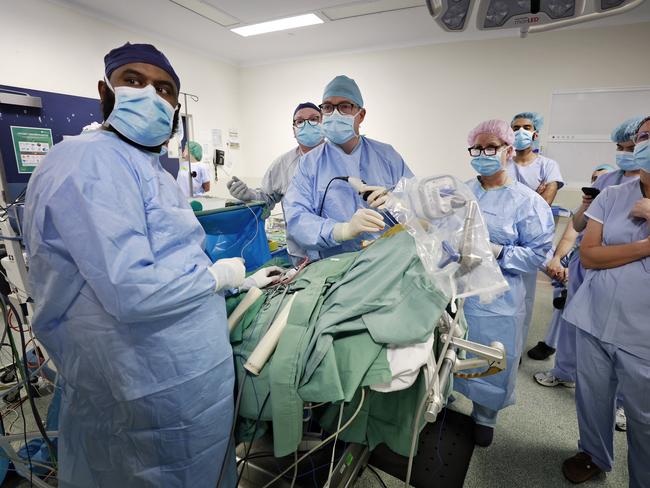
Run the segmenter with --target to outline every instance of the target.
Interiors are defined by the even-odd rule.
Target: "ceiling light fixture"
[[[302,27],[324,23],[324,21],[316,15],[312,13],[308,14],[284,18],[250,25],[231,29],[232,32],[245,37],[263,34],[273,32]]]

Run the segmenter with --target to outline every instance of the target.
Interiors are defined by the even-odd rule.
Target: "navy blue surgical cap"
[[[319,112],[320,114],[321,110],[318,106],[313,103],[309,102],[303,102],[298,105],[294,111],[293,116],[295,117],[296,113],[300,110],[306,108],[311,108]]]
[[[144,63],[156,66],[167,72],[171,76],[175,83],[178,90],[180,90],[180,80],[170,63],[163,53],[156,49],[153,45],[147,44],[132,44],[128,42],[122,46],[112,50],[104,57],[105,69],[105,75],[107,79],[118,68],[127,64],[134,63]]]

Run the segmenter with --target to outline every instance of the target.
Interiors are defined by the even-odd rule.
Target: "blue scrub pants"
[[[650,488],[650,360],[637,357],[611,344],[605,343],[580,329],[576,329],[577,375],[576,404],[580,438],[579,449],[589,454],[597,465],[605,471],[611,471],[613,463],[613,441],[615,418],[615,408],[617,389],[626,407],[627,423],[629,488]]]
[[[536,271],[522,275],[525,289],[525,315],[523,323],[522,339],[523,341],[521,345],[522,349],[526,345],[528,334],[532,320],[536,289],[537,277],[537,271]]]
[[[553,311],[551,320],[549,323],[547,334],[544,340],[545,344],[552,348],[557,349],[558,344],[560,336],[560,332],[562,317],[563,310],[559,310],[554,308]],[[555,288],[553,296],[554,299],[560,296],[562,288]]]
[[[475,422],[477,424],[494,428],[497,422],[498,410],[494,410],[488,407],[479,404],[473,401],[473,409],[471,415],[472,418]]]

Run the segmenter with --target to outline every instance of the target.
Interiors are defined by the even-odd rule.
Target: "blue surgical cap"
[[[321,110],[318,106],[311,102],[303,102],[298,105],[295,109],[293,114],[294,118],[296,114],[299,110],[306,108],[310,108],[315,110],[319,112],[320,114]]]
[[[344,75],[339,75],[329,82],[325,88],[322,99],[325,100],[331,97],[341,97],[351,101],[360,107],[363,107],[363,99],[359,88],[356,82],[352,79]]]
[[[127,64],[134,63],[144,63],[156,66],[167,72],[171,76],[175,83],[178,90],[180,90],[180,80],[170,63],[163,53],[156,49],[153,45],[147,44],[132,44],[128,42],[122,46],[112,50],[104,57],[105,69],[105,75],[107,80],[116,69]]]
[[[635,117],[626,120],[614,129],[611,134],[611,141],[617,143],[621,143],[631,141],[634,137],[644,118],[645,117]]]
[[[544,119],[539,113],[535,112],[522,112],[517,114],[513,117],[511,122],[511,126],[516,119],[522,118],[531,120],[533,124],[535,130],[539,132],[542,128],[544,123]]]
[[[610,171],[614,171],[615,169],[614,167],[609,164],[602,164],[597,166],[596,166],[593,171],[595,171],[593,172],[605,170]]]

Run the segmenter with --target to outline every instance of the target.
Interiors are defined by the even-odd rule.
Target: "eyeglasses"
[[[638,132],[636,135],[634,140],[635,144],[639,144],[647,141],[650,140],[650,132],[644,131],[642,132]]]
[[[306,120],[301,119],[297,119],[293,121],[293,126],[297,128],[301,128],[304,127],[305,123],[307,123],[311,126],[316,126],[321,123],[320,118],[321,117],[315,116],[311,118]]]
[[[484,148],[476,147],[472,147],[468,148],[468,151],[472,157],[478,157],[482,153],[486,156],[492,156],[496,155],[498,151],[502,146],[489,146]]]
[[[324,103],[319,106],[324,114],[332,114],[335,108],[341,115],[351,115],[354,109],[357,105],[353,103],[349,102],[342,102],[338,104]]]

